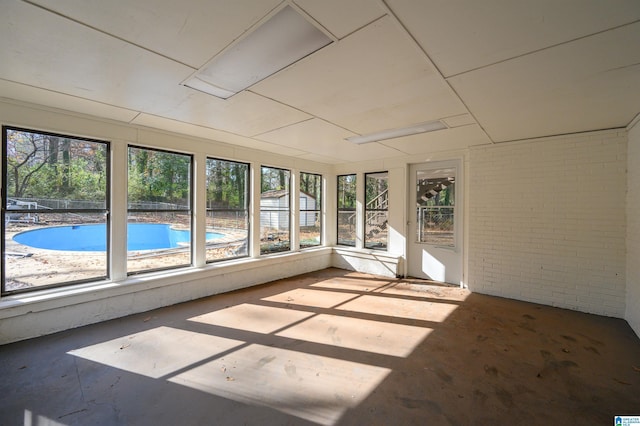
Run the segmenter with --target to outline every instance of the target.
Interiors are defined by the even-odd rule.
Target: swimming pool
[[[106,251],[106,224],[90,224],[88,225],[54,226],[41,228],[19,233],[14,236],[13,240],[21,244],[36,248],[66,251]],[[132,251],[176,248],[190,244],[190,231],[175,229],[170,224],[131,223],[128,226],[127,250]],[[206,237],[207,241],[213,240],[223,237],[223,233],[207,232]]]

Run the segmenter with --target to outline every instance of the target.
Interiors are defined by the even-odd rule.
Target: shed
[[[282,230],[289,228],[289,190],[272,190],[261,193],[260,207],[261,211],[260,216],[261,225],[271,228]],[[314,226],[316,222],[316,211],[304,211],[307,210],[316,210],[317,206],[316,199],[310,194],[300,190],[299,196],[300,216],[300,227],[310,226]]]

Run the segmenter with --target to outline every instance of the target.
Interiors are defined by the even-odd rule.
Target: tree
[[[211,159],[207,159],[207,202],[209,208],[226,209],[234,209],[243,210],[247,208],[246,192],[247,188],[248,165],[231,161]]]
[[[356,205],[356,175],[344,175],[338,177],[338,208],[349,209],[355,209]]]
[[[273,190],[288,190],[290,181],[290,171],[283,169],[268,167],[262,167],[261,172],[261,192],[265,192]]]
[[[130,202],[162,202],[182,207],[189,204],[191,159],[189,155],[139,148],[129,147],[129,167],[128,194]]]
[[[8,196],[16,198],[54,198],[72,200],[106,201],[106,159],[107,145],[103,143],[59,137],[54,135],[8,129],[6,146],[7,158],[7,168],[6,172]]]
[[[7,130],[7,189],[11,191],[7,195],[18,198],[24,197],[34,176],[44,168],[53,155],[45,151],[48,141],[46,136],[34,133]]]

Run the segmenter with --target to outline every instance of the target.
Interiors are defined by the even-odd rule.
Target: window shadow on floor
[[[395,280],[331,268],[251,288],[177,305],[2,347],[0,353],[1,392],[5,400],[0,406],[0,418],[12,424],[218,424],[412,424],[495,424],[515,421],[521,424],[607,423],[617,414],[635,414],[640,378],[640,342],[625,321],[471,293],[466,290],[415,279]]]

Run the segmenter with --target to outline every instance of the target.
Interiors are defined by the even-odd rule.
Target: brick
[[[600,132],[595,134],[549,139],[527,143],[502,144],[471,150],[469,161],[470,184],[469,251],[469,281],[471,290],[491,288],[493,294],[530,300],[539,303],[619,316],[624,316],[625,300],[625,277],[624,270],[626,247],[625,207],[626,199],[626,137],[611,133]]]

